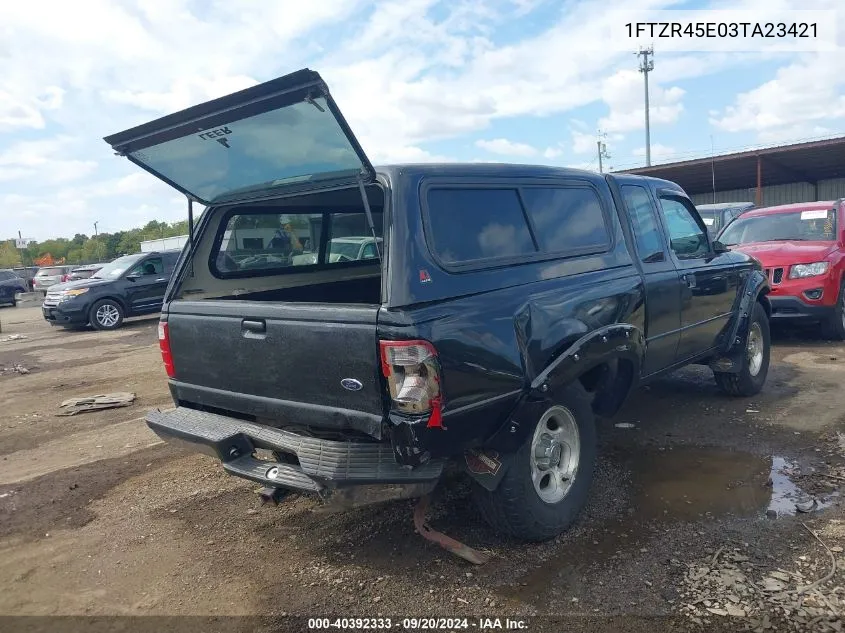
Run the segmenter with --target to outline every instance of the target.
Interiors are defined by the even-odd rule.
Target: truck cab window
[[[678,200],[671,198],[662,198],[660,200],[672,250],[679,259],[691,259],[703,257],[709,252],[709,244],[706,235],[697,222],[692,213],[685,205]]]
[[[302,271],[303,267],[357,265],[364,260],[377,259],[376,244],[382,242],[382,208],[372,210],[377,235],[374,239],[365,214],[353,212],[300,212],[278,213],[258,212],[232,214],[221,228],[214,257],[217,271],[229,275],[240,276],[252,273],[269,274]],[[324,261],[320,261],[320,245],[324,239],[326,244]]]
[[[629,211],[637,248],[641,262],[656,262],[665,260],[663,244],[656,221],[653,204],[650,197],[643,187],[631,185],[626,185],[621,187],[624,200]]]

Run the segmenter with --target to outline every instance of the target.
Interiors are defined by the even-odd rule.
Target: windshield
[[[329,247],[329,251],[330,255],[342,255],[356,260],[361,245],[359,243],[341,242],[334,240],[332,240]]]
[[[91,277],[93,279],[117,279],[130,267],[140,259],[144,255],[139,254],[121,257],[107,264]]]
[[[720,240],[724,245],[734,245],[760,242],[793,240],[802,241],[834,241],[836,233],[836,210],[820,210],[809,210],[739,218],[729,225],[721,235]]]

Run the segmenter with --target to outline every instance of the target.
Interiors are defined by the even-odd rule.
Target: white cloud
[[[217,77],[211,80],[198,77],[180,78],[175,79],[166,90],[158,92],[154,91],[106,90],[102,93],[105,99],[159,113],[169,113],[184,109],[192,105],[226,95],[255,85],[259,82],[253,78],[241,75]]]
[[[602,98],[608,104],[610,111],[609,115],[600,119],[598,127],[609,132],[624,132],[645,128],[644,84],[642,74],[635,70],[620,70],[604,81],[602,88]],[[685,93],[683,89],[676,87],[664,88],[652,81],[649,92],[649,109],[651,125],[663,125],[675,123],[683,110],[682,98]]]
[[[581,132],[577,130],[572,130],[572,151],[576,154],[583,154],[597,151],[597,140],[596,136]]]
[[[540,152],[534,147],[524,143],[515,142],[502,138],[487,140],[480,140],[476,141],[475,145],[480,148],[492,153],[504,156],[523,157],[529,157],[537,155]]]
[[[594,0],[574,0],[559,6],[546,0],[458,1],[414,0],[323,0],[317,3],[259,2],[251,0],[205,3],[189,0],[87,0],[83,11],[75,3],[45,1],[0,3],[4,39],[0,56],[0,149],[37,137],[73,136],[74,142],[54,154],[24,156],[3,166],[0,200],[13,201],[39,220],[32,232],[74,234],[76,227],[107,216],[114,219],[113,229],[131,226],[139,212],[183,213],[184,203],[175,204],[172,190],[111,153],[101,137],[166,113],[307,66],[320,71],[369,156],[377,163],[446,161],[451,150],[431,151],[429,143],[474,134],[494,142],[505,141],[511,157],[563,162],[577,149],[586,157],[595,150],[593,115],[580,113],[570,123],[573,143],[559,144],[560,133],[536,147],[508,139],[519,138],[519,128],[512,133],[489,128],[523,119],[565,114],[603,99],[610,111],[599,125],[611,135],[643,128],[642,80],[632,55],[588,46],[602,33],[613,8],[668,8],[677,0],[606,0],[598,12]],[[672,56],[660,49],[652,89],[652,122],[657,126],[676,122],[683,108],[680,81],[742,63],[738,56],[701,59],[688,55]],[[0,237],[18,229],[0,214]],[[764,0],[735,0],[731,6],[755,6]],[[539,20],[529,12],[543,3],[544,15]],[[589,55],[573,55],[571,51],[590,48]]]
[[[0,180],[8,182],[17,180],[30,179],[37,180],[38,185],[67,183],[78,180],[94,172],[97,166],[96,161],[68,158],[68,154],[73,152],[73,146],[78,144],[78,140],[68,136],[60,136],[52,138],[19,142],[12,145],[0,152]]]
[[[755,131],[760,141],[789,138],[793,139],[827,133],[821,122],[845,118],[845,66],[840,55],[808,55],[778,70],[774,78],[747,92],[737,95],[735,102],[718,115],[711,116],[710,123],[727,132]]]
[[[658,164],[662,162],[670,162],[678,154],[675,148],[657,143],[651,145],[651,160],[652,164]],[[638,157],[645,157],[645,146],[641,146],[633,150],[632,155]]]

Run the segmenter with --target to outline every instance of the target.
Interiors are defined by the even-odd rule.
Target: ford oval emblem
[[[341,380],[341,385],[346,389],[350,391],[357,391],[363,389],[363,384],[356,379],[350,378],[345,378]]]

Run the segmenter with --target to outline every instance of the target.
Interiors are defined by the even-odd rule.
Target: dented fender
[[[750,272],[745,281],[733,325],[725,338],[721,356],[710,363],[710,367],[716,371],[730,373],[741,371],[745,349],[745,343],[749,328],[754,305],[761,297],[765,298],[763,304],[769,317],[771,312],[766,295],[770,293],[770,286],[766,276],[759,268]]]
[[[612,324],[582,336],[551,361],[544,370],[539,373],[516,403],[506,421],[484,445],[484,453],[496,452],[495,460],[502,463],[497,472],[480,479],[475,473],[469,472],[480,483],[496,486],[509,465],[507,457],[516,452],[532,432],[536,423],[545,411],[555,403],[554,394],[566,385],[577,379],[582,373],[603,363],[622,358],[631,362],[633,366],[634,386],[639,375],[645,351],[645,340],[641,329],[629,324]]]
[[[645,338],[643,332],[636,326],[622,323],[618,323],[599,328],[590,332],[577,340],[558,356],[541,372],[535,377],[531,384],[531,391],[547,392],[555,390],[577,378],[586,371],[603,363],[616,359],[623,358],[634,364],[634,376],[639,376],[645,353]]]

